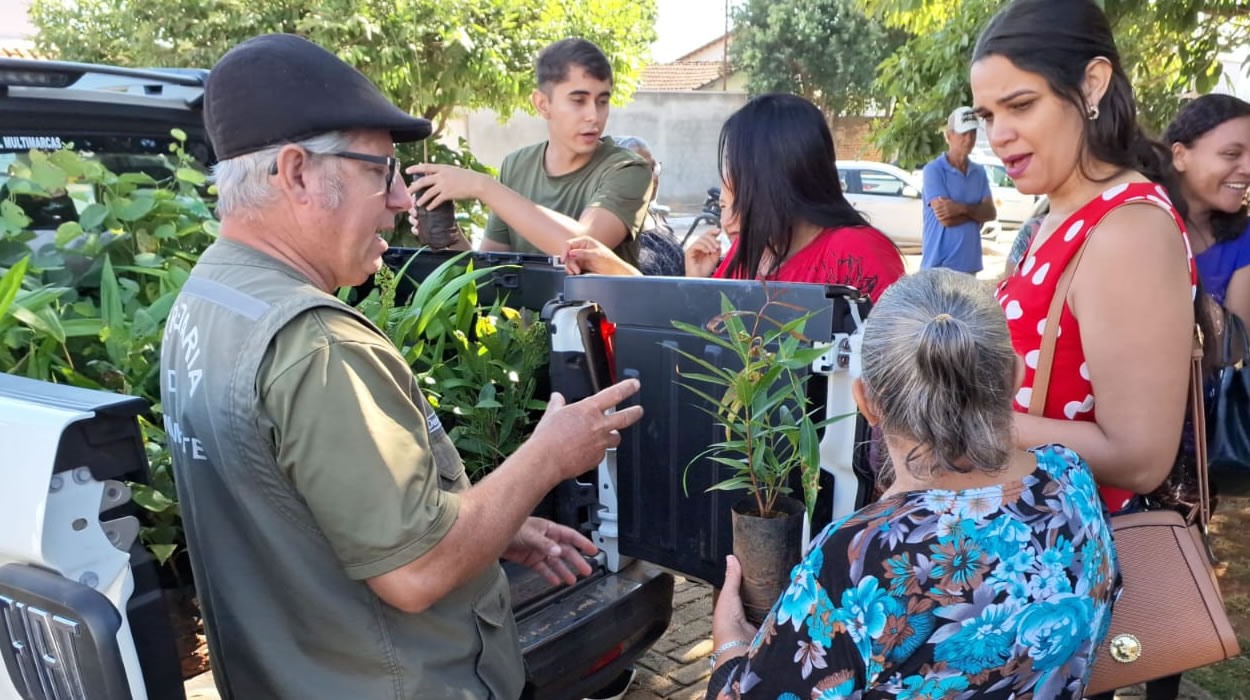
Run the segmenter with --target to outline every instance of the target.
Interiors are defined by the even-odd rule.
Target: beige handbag
[[[1111,521],[1123,587],[1113,607],[1110,629],[1096,653],[1088,694],[1107,692],[1222,661],[1240,654],[1237,638],[1225,612],[1205,537],[1210,514],[1201,360],[1203,347],[1196,333],[1190,378],[1190,408],[1195,440],[1199,501],[1186,518],[1171,509],[1111,516]],[[1058,283],[1048,314],[1028,414],[1042,416],[1048,391],[1060,318],[1073,273],[1085,250],[1084,244],[1068,265]]]

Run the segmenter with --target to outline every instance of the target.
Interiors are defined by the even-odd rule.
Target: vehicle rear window
[[[98,162],[116,174],[143,172],[160,181],[173,175],[168,157],[173,137],[155,138],[143,136],[111,135],[65,137],[48,135],[0,134],[0,201],[10,197],[7,184],[11,167],[16,163],[29,164],[29,150],[56,150],[60,148],[71,148],[85,158]],[[75,182],[52,198],[35,197],[28,195],[11,195],[32,219],[31,228],[36,230],[54,228],[68,221],[76,221],[80,213],[90,204],[99,201],[100,194],[93,185]],[[207,147],[193,142],[188,144],[188,150],[206,172]]]
[[[906,183],[890,174],[865,170],[860,172],[861,185],[863,193],[882,196],[902,196]]]

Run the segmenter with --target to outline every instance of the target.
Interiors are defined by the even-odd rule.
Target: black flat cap
[[[280,144],[297,141],[331,131],[362,129],[389,130],[395,142],[417,141],[431,134],[429,121],[409,115],[392,104],[371,81],[354,68],[321,47],[305,39],[291,34],[266,34],[249,39],[227,52],[211,70],[205,87],[204,114],[206,128],[218,159],[228,159]]]

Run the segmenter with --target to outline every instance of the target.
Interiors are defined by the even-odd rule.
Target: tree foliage
[[[876,96],[873,90],[876,66],[901,43],[902,33],[887,29],[881,22],[867,17],[849,0],[748,0],[734,11],[735,33],[730,53],[734,64],[748,74],[748,88],[751,93],[787,92],[805,96],[833,118],[856,112],[872,105]]]
[[[616,100],[625,99],[636,89],[654,35],[655,0],[263,0],[147,0],[34,0],[30,14],[39,31],[36,41],[40,48],[68,60],[135,66],[210,67],[230,47],[250,37],[267,32],[295,32],[331,50],[366,74],[400,107],[433,120],[440,129],[453,108],[490,108],[505,116],[520,108],[528,108],[528,97],[534,86],[533,58],[546,44],[565,37],[582,36],[600,45],[611,60],[616,77]]]
[[[952,108],[970,102],[969,62],[978,34],[1006,0],[857,0],[863,9],[889,26],[905,30],[913,37],[880,65],[875,86],[892,104],[891,118],[877,134],[878,147],[895,155],[903,166],[916,166],[942,151],[941,125]],[[1143,124],[1152,132],[1160,132],[1175,113],[1186,93],[1207,93],[1222,77],[1219,54],[1250,39],[1250,0],[1102,0],[1102,4],[1112,22],[1121,56],[1136,92]]]

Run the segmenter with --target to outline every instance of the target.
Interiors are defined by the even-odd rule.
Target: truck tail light
[[[606,667],[621,657],[626,645],[622,642],[614,647],[614,648],[594,662],[590,668],[583,676],[583,678],[589,677]]]
[[[617,380],[614,340],[616,329],[616,325],[608,320],[605,316],[601,316],[599,324],[599,329],[602,340],[603,339],[611,381],[614,385]]]

